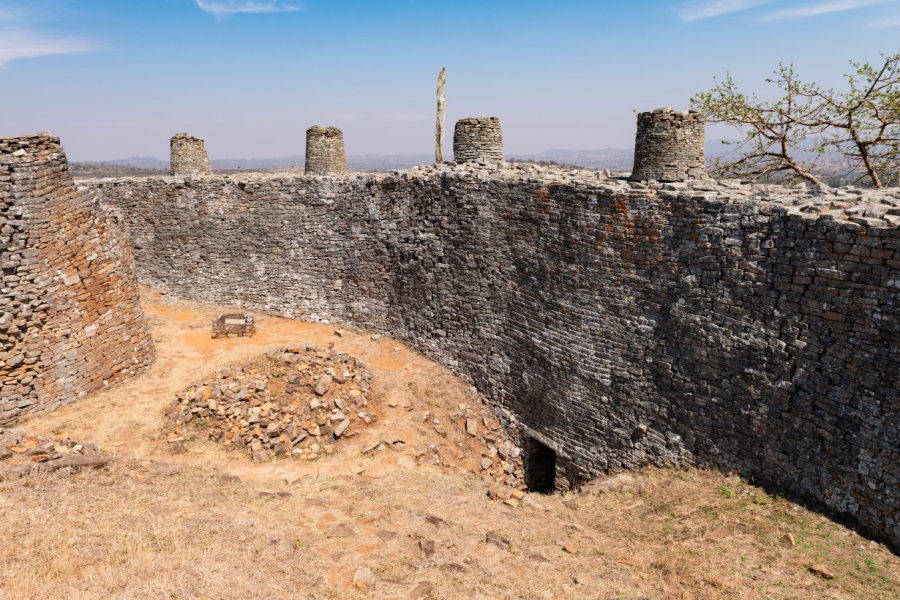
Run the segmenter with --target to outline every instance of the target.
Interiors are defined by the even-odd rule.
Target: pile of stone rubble
[[[219,370],[211,379],[196,384],[179,394],[167,411],[171,425],[166,437],[170,450],[176,453],[184,451],[184,443],[199,436],[248,453],[257,461],[265,461],[277,456],[291,456],[311,460],[328,451],[327,447],[337,441],[357,434],[358,429],[372,423],[376,416],[367,409],[371,376],[361,363],[347,354],[311,346],[275,350],[240,368]]]
[[[466,405],[461,405],[458,410],[449,416],[463,427],[468,435],[477,439],[483,444],[484,449],[481,453],[480,466],[484,479],[516,489],[526,489],[525,483],[522,450],[510,440],[506,432],[497,420],[490,415],[486,408],[477,409]]]
[[[17,478],[29,472],[40,470],[51,471],[101,467],[107,464],[108,460],[100,454],[96,445],[92,443],[83,443],[67,439],[62,440],[51,437],[32,435],[20,429],[0,429],[0,480]]]

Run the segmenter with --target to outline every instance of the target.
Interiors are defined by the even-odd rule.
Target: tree
[[[778,89],[778,99],[771,102],[762,101],[755,94],[747,95],[740,91],[730,74],[710,90],[696,95],[691,100],[692,107],[706,114],[710,122],[736,126],[744,135],[742,140],[726,143],[735,145],[739,157],[735,160],[717,159],[713,169],[713,175],[748,177],[756,179],[778,177],[789,180],[803,180],[818,187],[826,185],[815,171],[816,162],[798,159],[801,152],[821,156],[836,151],[843,155],[862,180],[867,177],[876,188],[896,181],[900,154],[900,54],[883,56],[883,64],[877,68],[865,63],[851,63],[855,71],[847,76],[848,90],[843,92],[822,89],[814,83],[803,83],[791,65],[780,65],[768,82]]]
[[[812,126],[823,128],[825,135],[818,147],[824,152],[831,148],[841,153],[879,189],[886,183],[898,184],[898,169],[900,165],[900,52],[892,56],[883,56],[885,62],[878,68],[866,63],[850,62],[856,72],[846,75],[850,91],[838,94],[832,90],[816,92],[816,97],[821,103],[822,108],[819,120]]]

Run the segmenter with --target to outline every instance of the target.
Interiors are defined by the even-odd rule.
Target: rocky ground
[[[167,438],[171,452],[183,452],[185,437],[198,433],[227,447],[244,448],[257,461],[267,461],[273,457],[290,455],[312,461],[331,444],[358,434],[357,428],[373,423],[375,416],[369,409],[366,394],[370,386],[371,375],[354,359],[347,354],[308,345],[302,348],[283,348],[270,352],[246,366],[219,370],[212,379],[192,386],[178,396],[169,410],[173,424]]]
[[[19,478],[32,474],[59,471],[68,474],[81,469],[106,467],[108,460],[100,452],[96,444],[79,442],[69,439],[58,439],[53,437],[32,435],[22,429],[8,429],[0,428],[0,480]]]
[[[209,321],[221,308],[177,301],[146,291],[145,305],[160,356],[148,374],[19,425],[33,434],[5,434],[0,452],[20,465],[44,454],[56,461],[79,444],[65,440],[95,440],[109,464],[93,470],[27,470],[0,483],[0,598],[377,598],[565,598],[900,598],[900,557],[819,514],[732,476],[700,470],[647,470],[598,481],[579,493],[536,494],[522,489],[519,450],[469,387],[452,374],[396,341],[360,331],[261,316],[256,337],[209,340]],[[253,458],[251,444],[281,438],[266,434],[273,412],[300,422],[307,437],[279,455]],[[335,409],[352,423],[313,457],[303,440],[328,437],[319,420],[333,427]],[[196,416],[181,424],[181,453],[172,453],[168,435],[185,410]],[[276,369],[282,348],[299,349],[294,364]],[[241,417],[210,437],[214,424],[241,407]],[[243,444],[237,452],[222,443],[235,425]],[[297,414],[284,410],[288,384],[297,400]],[[337,405],[357,386],[360,404]],[[325,374],[333,378],[320,396],[315,388]],[[271,402],[269,424],[262,426],[265,402]],[[223,401],[209,409],[218,385]],[[320,430],[316,437],[305,426],[310,418]],[[327,406],[308,407],[316,399],[327,399]],[[236,398],[251,383],[253,393]],[[257,407],[260,421],[249,423]]]

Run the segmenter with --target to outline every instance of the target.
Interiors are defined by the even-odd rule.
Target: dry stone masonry
[[[214,339],[223,336],[235,335],[241,337],[252,337],[256,332],[254,315],[251,313],[228,313],[226,314],[220,314],[213,318],[211,328],[211,337]]]
[[[530,478],[549,488],[554,476],[577,484],[597,474],[653,465],[705,465],[736,470],[760,482],[809,500],[858,523],[870,533],[900,543],[900,257],[900,190],[818,192],[711,180],[649,185],[608,178],[596,172],[524,165],[484,168],[468,163],[335,179],[281,175],[248,175],[206,178],[189,186],[174,178],[93,180],[85,190],[127,214],[141,279],[183,297],[250,307],[286,316],[349,322],[398,335],[468,378],[522,434],[527,460],[540,460],[540,468],[524,465]]]
[[[482,116],[460,119],[455,125],[453,146],[454,150],[454,160],[459,163],[469,162],[492,163],[498,163],[504,160],[502,136],[500,122],[497,117]]]
[[[636,181],[648,181],[673,182],[707,178],[707,173],[704,160],[705,122],[702,115],[696,111],[684,112],[673,111],[670,107],[647,112],[639,113],[637,121],[637,129],[632,179]]]
[[[141,279],[184,297],[251,307],[291,317],[343,321],[393,333],[469,378],[521,437],[522,476],[532,489],[561,489],[598,475],[649,465],[704,465],[731,470],[819,505],[900,547],[900,189],[813,191],[704,180],[702,117],[665,110],[639,115],[634,181],[607,178],[599,172],[503,163],[499,121],[487,117],[459,121],[454,141],[457,162],[383,175],[353,175],[340,179],[270,175],[215,177],[192,182],[166,177],[87,181],[86,191],[127,214]]]
[[[172,175],[180,176],[207,175],[212,173],[211,167],[208,158],[204,140],[184,133],[178,133],[170,139],[170,166]]]
[[[343,136],[342,131],[335,127],[328,127],[314,126],[307,129],[305,174],[314,175],[343,176],[347,173]]]
[[[154,347],[140,307],[131,249],[118,214],[78,194],[68,170],[67,160],[57,138],[47,134],[0,139],[0,266],[4,272],[0,288],[0,426],[26,414],[51,409],[140,371],[154,359]]]

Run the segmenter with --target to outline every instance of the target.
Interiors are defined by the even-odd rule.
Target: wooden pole
[[[442,67],[439,74],[437,84],[437,102],[436,133],[435,161],[438,165],[443,162],[444,124],[445,118],[445,97],[446,69]]]

